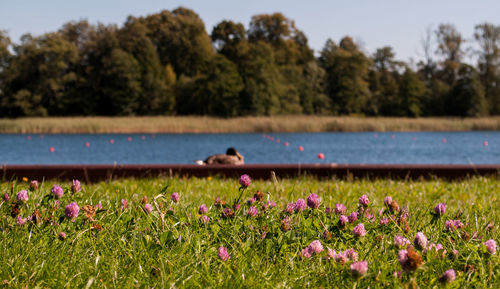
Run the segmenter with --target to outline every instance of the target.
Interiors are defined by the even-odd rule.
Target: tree
[[[214,45],[218,53],[220,53],[235,63],[238,63],[243,60],[243,59],[248,52],[249,46],[245,30],[243,24],[225,20],[217,24],[213,29],[211,34],[211,38]]]
[[[479,54],[478,67],[480,78],[484,88],[485,96],[489,105],[489,112],[492,114],[500,114],[500,35],[500,27],[489,23],[484,23],[476,26],[474,35],[475,39],[478,43],[480,48],[477,52]]]
[[[422,99],[426,92],[425,83],[421,80],[419,78],[418,74],[407,68],[401,78],[400,83],[400,92],[401,106],[400,108],[401,114],[405,116],[418,117],[422,115]]]
[[[172,81],[167,81],[166,76],[166,68],[162,67],[157,53],[151,40],[147,35],[148,30],[145,25],[138,21],[133,17],[129,17],[123,28],[118,33],[120,44],[123,50],[131,54],[137,61],[141,68],[141,79],[140,81],[142,90],[138,100],[138,108],[136,113],[141,115],[152,114],[165,114],[173,112],[175,104],[175,98],[173,92],[173,87],[167,85]]]
[[[327,91],[332,103],[332,112],[335,114],[346,114],[363,113],[371,95],[368,82],[367,83],[369,61],[363,53],[359,50],[357,46],[350,37],[344,37],[338,46],[330,39],[326,42],[325,46],[321,52],[320,63],[327,73]]]
[[[231,117],[239,115],[239,94],[243,87],[243,83],[241,78],[238,73],[236,65],[222,55],[216,55],[203,67],[205,67],[201,72],[203,76],[197,79],[194,84],[194,91],[189,95],[185,95],[186,98],[180,104],[185,111],[182,113],[192,113],[204,115],[213,115],[225,117]]]
[[[456,78],[457,71],[460,66],[462,58],[464,53],[461,46],[465,42],[461,35],[452,24],[441,24],[436,31],[436,35],[438,43],[437,53],[444,58],[441,64],[441,79],[448,83],[449,86],[453,85]]]
[[[386,46],[387,47],[380,48],[376,50],[372,57],[373,68],[370,72],[370,88],[373,95],[375,109],[376,113],[395,116],[403,114],[401,110],[401,101],[399,93],[399,70],[402,65],[401,62],[395,61],[395,54],[392,49],[392,47]]]
[[[473,67],[466,64],[462,64],[459,70],[457,82],[453,87],[447,102],[448,113],[452,115],[456,115],[464,117],[468,116],[472,117],[483,116],[487,113],[486,105],[486,101],[483,88],[477,70]]]
[[[201,70],[203,65],[211,58],[214,53],[210,38],[206,32],[204,23],[195,12],[187,8],[179,7],[171,12],[167,10],[162,11],[159,13],[150,15],[144,18],[139,18],[139,21],[143,22],[149,30],[148,35],[151,39],[157,51],[162,65],[165,66],[171,64],[177,76],[183,74],[190,77],[194,76]]]

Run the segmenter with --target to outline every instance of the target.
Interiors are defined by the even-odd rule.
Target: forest
[[[466,38],[451,24],[441,24],[420,39],[424,58],[417,63],[406,63],[397,59],[391,46],[381,47],[370,53],[366,52],[348,35],[339,40],[327,39],[322,50],[315,53],[308,44],[307,36],[295,25],[293,20],[280,13],[254,15],[247,26],[228,20],[220,21],[209,34],[200,16],[191,9],[180,7],[171,11],[167,10],[141,17],[129,16],[121,26],[116,25],[92,24],[85,20],[68,22],[57,31],[37,36],[25,33],[17,43],[10,39],[7,32],[0,30],[0,113],[2,117],[45,116],[207,115],[220,117],[290,115],[302,114],[329,115],[418,117],[431,116],[451,116],[468,117],[500,115],[500,27],[490,23],[482,23],[474,27],[474,35]],[[465,62],[467,55],[474,55],[475,64]]]

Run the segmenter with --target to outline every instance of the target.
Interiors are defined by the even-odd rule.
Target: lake
[[[2,149],[0,156],[0,164],[181,164],[193,164],[195,160],[205,159],[209,154],[224,153],[229,146],[236,148],[245,158],[246,163],[263,163],[276,164],[293,163],[388,164],[500,164],[500,132],[491,131],[479,132],[419,132],[311,133],[236,134],[55,134],[40,135],[36,134],[0,134],[0,145]],[[324,154],[324,159],[317,158],[319,153]],[[301,145],[304,151],[298,150]]]

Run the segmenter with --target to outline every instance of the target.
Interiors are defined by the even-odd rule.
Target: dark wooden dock
[[[500,165],[402,165],[398,164],[384,165],[323,164],[251,164],[238,166],[228,165],[220,165],[212,166],[157,164],[147,165],[142,165],[4,165],[0,166],[2,174],[4,180],[20,179],[24,177],[29,179],[46,180],[53,179],[66,180],[77,179],[88,182],[93,182],[123,178],[148,178],[162,176],[201,177],[213,176],[238,177],[242,174],[249,174],[252,178],[263,179],[269,179],[273,171],[278,178],[294,177],[307,175],[308,176],[346,178],[382,178],[405,179],[434,178],[442,178],[451,180],[465,178],[474,176],[499,175]]]

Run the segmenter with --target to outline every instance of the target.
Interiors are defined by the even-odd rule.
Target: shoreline
[[[61,117],[0,119],[0,134],[59,134],[63,133],[72,134],[95,134],[168,133],[274,133],[323,132],[421,132],[463,131],[500,131],[500,117],[468,118],[437,117],[423,118],[369,117],[348,117],[289,115],[284,116],[262,117],[241,117],[226,119],[222,118],[195,116],[170,116],[120,117]]]

